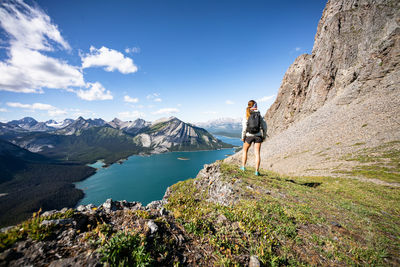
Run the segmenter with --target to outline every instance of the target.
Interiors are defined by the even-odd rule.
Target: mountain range
[[[196,125],[207,130],[208,131],[214,134],[223,136],[240,138],[241,136],[242,126],[242,122],[241,118],[218,118],[220,119],[211,120],[204,122],[196,123]]]
[[[99,119],[85,119],[80,117],[75,120],[67,119],[61,122],[50,121],[44,122],[39,122],[32,118],[28,117],[0,124],[0,192],[2,199],[0,206],[0,226],[18,222],[26,218],[41,207],[47,210],[69,206],[74,206],[83,195],[81,190],[76,189],[72,183],[79,181],[93,174],[96,170],[85,165],[101,159],[108,165],[135,154],[143,154],[160,153],[172,151],[183,151],[206,150],[229,148],[233,146],[219,140],[202,128],[186,123],[174,117],[166,118],[151,122],[140,119],[133,121],[124,122],[116,118],[109,122]]]
[[[191,124],[186,123],[174,117],[165,118],[152,122],[148,122],[142,119],[138,119],[134,121],[122,121],[116,118],[109,122],[102,119],[85,119],[81,116],[75,120],[67,119],[58,123],[54,121],[39,122],[29,117],[12,121],[0,125],[0,138],[33,152],[40,153],[49,157],[64,161],[86,163],[100,159],[104,159],[107,165],[132,154],[145,153],[160,153],[170,151],[188,151],[227,148],[232,146],[222,142],[203,129]]]

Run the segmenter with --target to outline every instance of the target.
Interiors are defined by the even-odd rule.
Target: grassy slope
[[[172,211],[175,217],[198,242],[198,246],[205,252],[204,259],[207,264],[219,264],[223,265],[246,264],[246,255],[257,255],[263,264],[271,265],[355,265],[400,265],[399,255],[400,251],[400,205],[400,189],[347,179],[324,177],[303,178],[293,177],[282,177],[277,174],[261,171],[262,177],[255,177],[251,169],[243,173],[236,166],[223,164],[221,168],[225,179],[229,184],[239,180],[243,183],[241,191],[236,193],[245,196],[235,207],[224,207],[206,201],[207,191],[196,188],[193,179],[181,182],[172,187],[172,194],[169,200],[168,209]]]

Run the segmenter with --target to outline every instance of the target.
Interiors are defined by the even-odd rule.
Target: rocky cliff
[[[333,101],[338,105],[348,105],[371,92],[384,91],[391,93],[398,90],[399,78],[400,46],[399,42],[400,5],[399,1],[383,0],[377,1],[361,0],[354,0],[338,1],[332,0],[327,3],[318,26],[312,53],[299,56],[287,71],[284,77],[276,100],[264,117],[269,122],[271,135],[280,132],[301,119],[308,116],[329,102]]]
[[[265,118],[269,126],[269,138],[262,147],[262,167],[282,173],[300,175],[338,175],[357,174],[352,176],[361,178],[356,172],[365,172],[366,162],[360,162],[360,157],[373,151],[382,155],[391,151],[398,151],[400,138],[400,67],[400,2],[385,0],[374,1],[370,0],[334,0],[327,3],[318,26],[312,53],[299,56],[285,74],[276,100],[267,112]],[[239,163],[241,155],[237,155],[228,160]],[[399,173],[393,166],[385,166],[390,167],[390,173]],[[369,173],[371,178],[376,178],[376,174]],[[385,160],[381,160],[380,165],[385,165]],[[377,162],[370,160],[368,164]],[[252,156],[249,163],[253,163]]]

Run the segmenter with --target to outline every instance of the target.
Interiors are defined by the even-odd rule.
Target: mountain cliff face
[[[87,119],[87,120],[82,117],[80,117],[73,122],[69,124],[65,127],[61,129],[56,132],[57,134],[70,135],[79,135],[82,130],[88,129],[94,127],[98,127],[103,126],[107,123],[104,120],[100,119]]]
[[[287,71],[284,77],[276,100],[267,113],[265,117],[269,123],[271,135],[282,131],[292,124],[311,114],[327,103],[333,101],[338,105],[347,105],[370,93],[381,91],[393,92],[398,90],[400,53],[399,36],[400,32],[399,23],[400,3],[395,1],[342,0],[344,1],[328,1],[318,26],[312,53],[299,56]]]
[[[225,144],[214,137],[205,130],[190,124],[185,123],[177,118],[173,117],[156,121],[148,127],[142,130],[142,133],[135,137],[135,141],[143,147],[153,148],[156,152],[177,151],[183,150],[187,151],[192,150],[217,149],[219,148],[230,147]]]
[[[400,149],[400,67],[400,2],[387,0],[374,1],[370,0],[335,0],[327,3],[318,26],[312,53],[299,56],[289,68],[284,76],[276,100],[265,115],[269,128],[269,137],[262,147],[262,159],[261,167],[270,169],[282,173],[298,175],[333,175],[344,176],[349,175],[356,178],[379,178],[378,173],[382,171],[387,175],[391,176],[399,172],[393,159],[381,159],[378,164],[376,160],[367,162],[360,160],[371,152],[381,155],[393,154]],[[227,161],[241,162],[240,155],[236,155]],[[376,165],[371,172],[371,163]],[[253,156],[248,164],[253,164]],[[383,166],[389,169],[383,170]]]

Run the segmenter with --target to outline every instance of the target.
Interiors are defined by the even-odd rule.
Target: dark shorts
[[[254,142],[255,143],[262,143],[263,141],[262,137],[260,136],[246,136],[245,141],[246,143],[251,144]]]

